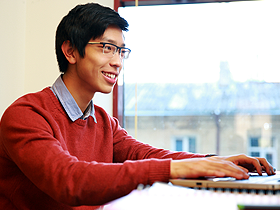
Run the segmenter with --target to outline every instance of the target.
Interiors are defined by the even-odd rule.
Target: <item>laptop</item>
[[[265,172],[262,176],[261,176],[256,173],[250,173],[250,175],[249,179],[245,180],[236,180],[235,178],[229,177],[218,178],[216,177],[207,177],[196,179],[170,179],[170,181],[173,185],[177,185],[186,187],[195,188],[217,189],[248,190],[257,190],[280,191],[280,171],[277,171],[275,175],[268,176]]]

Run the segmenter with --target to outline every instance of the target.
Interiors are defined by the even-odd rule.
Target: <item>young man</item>
[[[127,194],[140,184],[151,185],[156,181],[167,182],[171,178],[209,176],[230,176],[240,179],[248,178],[247,172],[255,169],[260,173],[263,168],[269,175],[274,174],[272,167],[265,159],[248,157],[244,155],[240,155],[225,157],[210,157],[206,155],[181,152],[173,152],[155,148],[137,141],[119,126],[117,119],[113,118],[101,108],[93,104],[92,99],[96,92],[109,93],[115,84],[123,63],[123,59],[128,57],[130,50],[125,45],[123,33],[128,27],[127,22],[114,11],[94,3],[79,5],[72,10],[62,20],[57,29],[56,38],[56,53],[61,75],[51,87],[46,88],[39,92],[25,95],[13,103],[4,113],[0,125],[0,208],[7,209],[94,209],[98,206]]]

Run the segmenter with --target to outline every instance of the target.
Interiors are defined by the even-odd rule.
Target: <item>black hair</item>
[[[108,26],[113,25],[118,27],[124,31],[128,31],[128,25],[127,21],[123,18],[115,11],[109,7],[105,7],[95,3],[89,3],[82,5],[78,5],[69,12],[61,21],[57,28],[55,46],[56,50],[56,54],[60,72],[65,73],[68,67],[68,61],[65,57],[61,49],[61,47],[64,41],[70,41],[71,45],[77,49],[81,57],[84,57],[85,53],[85,48],[87,44],[90,39],[95,39],[103,35]]]

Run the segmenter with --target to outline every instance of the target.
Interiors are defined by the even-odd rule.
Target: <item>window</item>
[[[194,153],[196,152],[196,138],[194,137],[189,137],[185,136],[187,137],[174,137],[174,141],[171,143],[173,143],[172,150],[177,151],[186,151]]]
[[[277,161],[280,157],[280,74],[280,32],[277,27],[280,17],[278,10],[280,4],[280,0],[242,1],[226,3],[207,3],[178,5],[127,7],[119,9],[120,14],[130,23],[129,32],[125,33],[126,44],[132,51],[129,59],[125,61],[123,74],[124,96],[124,126],[129,133],[141,141],[161,148],[194,151],[198,153],[215,153],[221,155],[228,155],[241,153],[268,158],[276,169],[280,167]],[[192,141],[191,135],[195,137]]]
[[[273,166],[277,165],[277,152],[276,139],[273,137],[269,139],[258,137],[249,137],[249,141],[248,154],[254,157],[263,157],[267,159]]]

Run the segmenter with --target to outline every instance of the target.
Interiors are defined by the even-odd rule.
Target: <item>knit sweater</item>
[[[120,127],[117,119],[113,118],[101,108],[95,105],[96,124],[91,116],[85,120],[79,119],[72,123],[58,100],[48,87],[39,92],[25,95],[13,103],[3,114],[0,124],[0,205],[2,209],[42,209],[60,210],[69,209],[94,209],[98,206],[127,194],[136,188],[138,184],[151,185],[156,181],[168,182],[170,174],[170,159],[178,159],[198,157],[203,157],[204,155],[181,152],[173,152],[152,147],[136,140]]]

